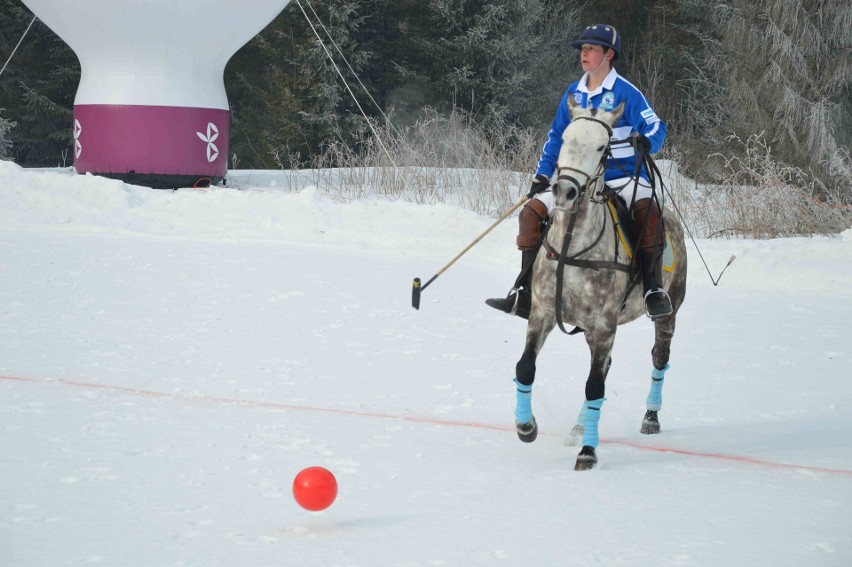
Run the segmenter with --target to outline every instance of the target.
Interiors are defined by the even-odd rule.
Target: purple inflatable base
[[[206,177],[210,185],[221,181],[227,173],[227,164],[230,115],[228,110],[204,108],[128,105],[79,105],[74,106],[74,167],[79,174],[90,173],[157,188],[190,187]]]

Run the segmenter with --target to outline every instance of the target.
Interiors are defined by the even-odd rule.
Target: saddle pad
[[[633,246],[627,233],[622,223],[631,221],[627,220],[620,220],[615,207],[611,201],[606,201],[610,211],[613,222],[615,226],[617,235],[620,242],[628,257],[632,259],[633,255]],[[673,272],[675,268],[675,261],[668,233],[666,235],[666,243],[663,252],[663,270],[669,272]]]

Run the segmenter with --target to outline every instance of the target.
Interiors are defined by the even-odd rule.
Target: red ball
[[[323,467],[310,467],[301,471],[295,478],[293,484],[293,494],[296,501],[303,508],[310,511],[320,511],[329,507],[336,499],[338,488],[336,479],[332,473]]]

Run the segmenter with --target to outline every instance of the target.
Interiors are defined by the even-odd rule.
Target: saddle
[[[630,259],[632,260],[634,252],[638,246],[638,236],[632,216],[623,199],[618,195],[614,195],[607,202],[619,241]],[[668,235],[666,235],[662,266],[664,271],[669,272],[673,272],[675,268],[675,263],[671,245],[669,239]]]

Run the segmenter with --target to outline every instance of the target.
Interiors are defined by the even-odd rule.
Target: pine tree
[[[625,60],[616,65],[626,78],[638,87],[648,99],[668,128],[667,141],[664,149],[676,151],[684,171],[697,178],[706,179],[708,162],[705,156],[722,150],[731,131],[726,127],[732,118],[727,104],[725,87],[713,62],[722,47],[722,39],[730,8],[728,0],[715,0],[711,5],[704,0],[657,0],[644,10],[639,27],[632,25],[622,37]]]
[[[44,24],[36,20],[0,80],[0,107],[6,108],[6,115],[18,125],[9,133],[11,157],[20,164],[26,166],[42,166],[71,165],[73,101],[80,75],[79,64],[72,50]],[[5,54],[11,53],[33,16],[18,0],[0,0],[0,51]]]
[[[361,72],[370,54],[359,46],[355,35],[364,22],[360,0],[330,0],[322,4],[308,0],[294,0],[267,28],[234,56],[226,71],[226,81],[232,113],[232,153],[236,153],[243,167],[266,167],[304,163],[329,143],[354,144],[366,127],[364,120],[329,59],[325,49],[331,54],[347,81],[354,83],[354,77],[330,41],[329,34],[356,72]],[[321,39],[322,44],[309,25],[309,20]]]
[[[277,167],[272,156],[268,151],[269,133],[274,119],[269,99],[274,84],[271,68],[281,57],[274,41],[283,19],[279,16],[242,48],[236,52],[226,66],[224,78],[231,116],[229,155],[229,163],[230,167],[268,169]]]
[[[571,66],[565,61],[577,59],[569,53],[568,41],[562,42],[567,35],[580,29],[574,17],[578,11],[570,2],[547,2],[543,0],[496,0],[431,0],[427,2],[415,2],[410,13],[411,36],[421,57],[404,62],[401,76],[419,96],[408,104],[428,105],[444,110],[456,108],[472,114],[487,122],[516,123],[543,118],[539,111],[545,98],[551,99],[544,104],[550,115],[559,96],[567,84],[564,75]]]
[[[6,119],[2,115],[3,109],[0,109],[0,159],[9,159],[10,155],[10,151],[12,144],[9,134],[10,130],[17,124]]]
[[[548,128],[552,120],[561,97],[569,84],[580,78],[582,72],[577,51],[570,46],[586,26],[582,16],[583,2],[570,2],[562,0],[548,0],[538,3],[540,11],[528,33],[532,36],[532,47],[525,61],[521,63],[528,71],[528,79],[522,92],[509,102],[517,108],[519,125],[541,128]],[[532,11],[534,6],[529,6],[528,10]]]
[[[720,41],[711,52],[710,64],[721,80],[727,96],[725,101],[730,117],[727,126],[741,137],[764,132],[779,160],[810,170],[828,182],[835,172],[846,167],[837,138],[837,119],[843,107],[849,108],[848,98],[852,81],[852,4],[845,2],[827,2],[823,0],[733,0]]]
[[[299,122],[301,129],[312,134],[326,143],[354,143],[367,128],[360,111],[350,95],[343,81],[353,82],[353,76],[346,67],[329,38],[333,39],[356,73],[360,72],[369,55],[360,49],[354,34],[364,22],[360,0],[331,0],[323,4],[308,5],[307,15],[319,36],[296,46],[295,72],[298,79],[296,94],[304,106]],[[329,56],[335,61],[337,67],[330,61]],[[320,21],[328,32],[326,36]],[[342,80],[338,72],[344,75]]]

